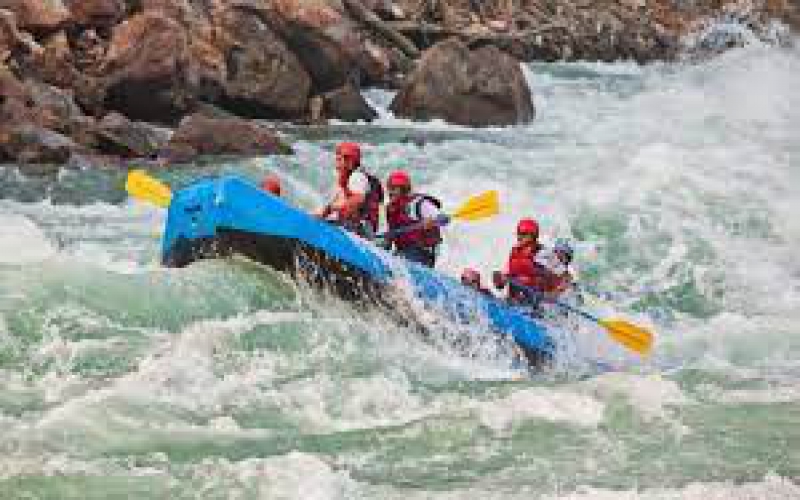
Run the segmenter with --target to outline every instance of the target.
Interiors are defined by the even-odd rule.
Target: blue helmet
[[[567,257],[568,263],[572,261],[574,254],[574,250],[572,246],[569,241],[563,238],[558,238],[553,246],[553,250],[558,253],[561,253]]]

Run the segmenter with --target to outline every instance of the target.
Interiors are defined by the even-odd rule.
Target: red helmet
[[[471,284],[480,285],[481,278],[480,273],[476,270],[472,268],[466,268],[462,271],[461,278],[461,282],[465,284]]]
[[[272,174],[265,176],[262,181],[260,187],[264,190],[269,192],[277,196],[281,196],[281,186],[280,181],[278,177]]]
[[[353,142],[342,142],[337,145],[336,150],[336,154],[354,160],[355,164],[359,166],[361,159],[361,148],[357,143]]]
[[[517,227],[517,234],[532,234],[538,237],[539,231],[539,226],[536,220],[529,218],[524,218],[519,221]]]
[[[409,174],[403,170],[394,170],[389,176],[387,182],[388,187],[398,187],[411,188],[411,182]]]

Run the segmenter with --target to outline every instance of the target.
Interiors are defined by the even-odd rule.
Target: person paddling
[[[528,303],[536,300],[531,295],[529,289],[542,293],[549,289],[552,284],[552,274],[537,260],[537,256],[543,247],[539,242],[539,226],[537,221],[531,218],[524,218],[519,221],[517,227],[517,242],[511,250],[507,264],[503,271],[494,271],[493,276],[493,283],[499,290],[508,287],[508,298],[510,302],[519,303]]]
[[[540,252],[536,260],[546,269],[549,274],[548,279],[546,283],[547,287],[543,291],[552,297],[557,297],[575,286],[574,272],[571,264],[573,260],[574,250],[568,240],[559,237],[550,250],[545,252]]]
[[[403,170],[396,170],[389,175],[387,182],[387,190],[389,194],[389,201],[386,208],[386,217],[388,229],[384,237],[390,248],[394,248],[395,252],[409,260],[420,263],[429,267],[434,267],[437,255],[437,249],[442,240],[440,226],[448,220],[441,212],[441,201],[429,195],[412,192],[412,186],[409,174]]]
[[[383,191],[380,181],[361,166],[361,147],[355,142],[342,142],[336,146],[336,163],[337,179],[336,192],[331,202],[316,212],[317,216],[347,229],[366,238],[372,238],[376,232],[378,227],[380,207],[383,201]]]

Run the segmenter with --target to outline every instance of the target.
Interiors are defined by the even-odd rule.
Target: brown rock
[[[106,76],[105,105],[107,109],[119,111],[131,118],[164,123],[175,123],[189,107],[186,97],[191,93],[186,91],[187,81],[184,69],[188,58],[188,36],[182,25],[158,12],[148,12],[133,16],[115,27],[108,51],[101,69]]]
[[[72,93],[45,83],[30,80],[25,82],[27,97],[35,109],[40,110],[42,116],[47,116],[48,120],[39,120],[39,124],[62,133],[71,134],[72,124],[84,115],[75,102]]]
[[[114,25],[122,18],[125,13],[126,6],[124,0],[65,0],[71,15],[71,21],[79,26],[90,27],[109,27]]]
[[[224,98],[221,104],[241,115],[256,118],[291,118],[301,116],[306,111],[311,82],[310,78],[297,58],[259,17],[243,10],[231,9],[221,17],[221,27],[227,35],[222,43],[217,44],[226,58],[227,78],[224,85]]]
[[[270,0],[270,6],[274,8],[279,17],[288,21],[311,28],[321,29],[325,29],[331,26],[339,25],[345,21],[341,13],[344,10],[341,2],[325,0]]]
[[[33,80],[20,81],[7,70],[0,72],[0,126],[11,127],[26,123],[32,123],[38,126],[69,134],[72,129],[72,123],[81,118],[83,114],[70,93],[44,83]]]
[[[30,121],[34,114],[34,103],[30,96],[28,91],[23,83],[5,66],[0,66],[0,127],[24,121]]]
[[[56,132],[29,123],[15,126],[9,130],[0,132],[0,158],[23,163],[49,163],[58,164],[65,163],[73,153],[83,151],[83,149],[69,138]]]
[[[67,22],[69,18],[69,12],[66,8],[61,0],[0,0],[0,8],[7,9],[15,13],[18,26],[33,33],[40,34],[45,34],[57,31],[63,27]]]
[[[372,64],[371,57],[364,47],[364,40],[359,31],[361,27],[344,14],[345,10],[341,3],[334,0],[272,0],[271,4],[275,9],[277,16],[270,16],[271,26],[298,58],[312,79],[311,94],[318,94],[337,89],[351,79],[360,80],[364,65]]]
[[[154,6],[116,26],[101,70],[106,76],[105,107],[118,111],[135,120],[173,124],[205,100],[245,116],[263,118],[295,118],[305,115],[311,80],[302,65],[264,21],[259,11],[231,7],[211,2],[206,10],[175,1],[172,10],[163,10]]]
[[[530,91],[517,61],[494,47],[489,46],[470,51],[466,45],[454,38],[439,43],[425,52],[414,72],[410,75],[406,84],[393,100],[390,109],[399,116],[425,120],[440,118],[452,123],[473,126],[508,125],[532,121],[535,113]]]
[[[99,152],[119,157],[136,158],[152,157],[165,147],[171,135],[169,130],[145,123],[131,121],[120,114],[112,112],[105,116],[97,125],[95,129],[96,141],[96,148]]]
[[[93,119],[84,115],[74,101],[71,92],[56,88],[45,83],[32,80],[20,81],[7,71],[0,71],[0,158],[25,163],[59,163],[65,161],[74,153],[85,153],[97,144]]]
[[[184,118],[170,140],[164,152],[167,157],[174,161],[185,161],[198,156],[207,155],[235,155],[258,156],[291,153],[291,148],[284,144],[275,132],[252,121],[236,118],[212,118],[197,114],[193,114]]]
[[[45,82],[60,88],[80,89],[85,81],[74,63],[74,57],[65,33],[60,32],[50,37],[46,41],[42,51],[34,55],[31,67],[31,75]]]
[[[341,88],[324,94],[323,113],[325,117],[330,118],[338,119],[351,122],[362,121],[371,121],[378,116],[377,112],[369,105],[359,91],[351,84],[347,84]]]
[[[359,42],[348,38],[348,34],[340,32],[340,36],[335,38],[329,35],[326,31],[294,22],[284,25],[281,35],[291,50],[299,59],[312,78],[312,93],[323,93],[340,87],[351,79],[359,80],[360,70],[357,63],[358,58],[352,46],[360,46]],[[345,47],[351,46],[350,51]]]
[[[194,6],[190,4],[188,0],[138,0],[135,13],[149,12],[157,12],[165,16],[176,20],[180,22],[186,21],[188,18],[195,17],[196,14]]]
[[[16,18],[15,14],[11,11],[6,9],[0,9],[0,51],[7,52],[5,59],[17,52],[21,50],[25,50],[25,41],[22,36],[17,27]]]

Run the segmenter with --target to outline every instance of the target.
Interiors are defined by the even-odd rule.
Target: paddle
[[[448,224],[451,220],[472,221],[480,220],[491,217],[499,213],[499,196],[497,190],[491,190],[471,197],[460,206],[451,214],[442,214],[434,220],[436,225],[441,226]],[[376,238],[383,238],[397,236],[421,228],[425,225],[426,221],[420,221],[404,227],[389,231],[376,235]]]
[[[168,207],[170,203],[172,195],[170,188],[165,184],[149,175],[144,170],[132,170],[128,175],[125,187],[127,192],[132,196],[164,208]]]
[[[515,280],[511,280],[512,284],[527,294],[549,301],[567,310],[575,313],[604,327],[609,334],[613,339],[631,350],[643,355],[647,355],[652,348],[653,340],[653,334],[645,328],[621,319],[601,319],[587,312],[570,305],[553,297],[548,297],[537,290],[521,284]]]

